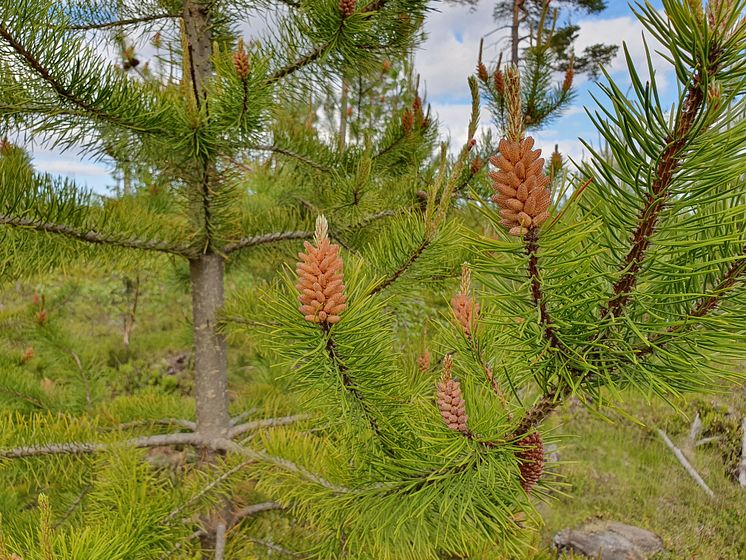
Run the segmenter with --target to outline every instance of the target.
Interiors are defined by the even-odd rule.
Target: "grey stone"
[[[610,522],[600,521],[585,524],[578,529],[566,529],[557,534],[554,538],[554,546],[561,551],[570,551],[600,560],[647,560],[651,555],[664,550],[661,538],[647,530],[617,522]]]

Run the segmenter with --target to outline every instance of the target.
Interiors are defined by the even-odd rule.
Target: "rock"
[[[651,555],[664,550],[662,539],[653,533],[644,529],[616,522],[600,522],[587,523],[578,529],[566,529],[557,534],[554,538],[554,546],[560,551],[566,551],[584,555],[599,560],[647,560]]]

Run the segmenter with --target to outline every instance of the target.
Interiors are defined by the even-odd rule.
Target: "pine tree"
[[[595,152],[571,185],[554,184],[526,127],[522,76],[515,66],[504,71],[506,123],[498,153],[492,159],[493,202],[481,199],[470,209],[493,227],[488,234],[465,230],[451,204],[471,166],[479,108],[477,78],[469,82],[474,103],[468,141],[452,166],[443,147],[434,170],[390,146],[413,145],[425,122],[400,115],[382,137],[384,149],[365,146],[335,161],[333,149],[309,159],[298,149],[314,140],[309,133],[287,131],[286,143],[265,146],[279,158],[255,169],[251,191],[217,201],[220,183],[202,189],[223,170],[212,149],[238,145],[251,130],[242,97],[247,90],[271,104],[270,86],[263,80],[243,89],[234,50],[216,50],[214,72],[193,72],[184,122],[172,116],[183,97],[107,76],[108,92],[128,94],[115,113],[117,95],[88,97],[59,81],[50,94],[85,103],[60,119],[57,107],[39,117],[44,99],[30,103],[28,78],[2,81],[9,116],[24,115],[17,105],[35,109],[25,127],[82,124],[81,108],[114,125],[138,120],[144,148],[161,148],[148,163],[197,177],[198,194],[178,207],[189,213],[168,236],[154,208],[128,201],[96,207],[75,191],[32,173],[19,155],[1,158],[2,221],[9,227],[3,245],[14,267],[40,267],[39,254],[66,259],[84,242],[157,250],[191,259],[197,355],[197,423],[186,432],[140,437],[100,437],[97,417],[65,418],[37,415],[4,419],[1,458],[30,458],[32,474],[44,479],[44,467],[71,476],[70,462],[89,463],[93,496],[80,524],[55,529],[49,500],[40,497],[39,536],[15,532],[1,541],[0,553],[69,558],[186,556],[191,552],[189,537],[214,534],[214,557],[261,555],[260,550],[322,558],[412,559],[522,557],[538,518],[531,499],[546,497],[543,421],[570,396],[592,406],[617,405],[624,388],[671,399],[688,390],[707,390],[735,377],[731,359],[743,356],[746,309],[743,169],[746,141],[744,119],[746,0],[697,4],[664,0],[664,15],[648,4],[638,5],[638,18],[669,52],[682,93],[668,115],[660,103],[651,64],[646,85],[628,57],[635,98],[629,100],[611,79],[602,87],[612,105],[595,113],[595,123],[609,146],[609,158]],[[222,333],[212,329],[223,301],[208,279],[221,276],[223,256],[279,236],[235,236],[229,226],[233,203],[262,208],[270,191],[282,200],[299,181],[320,186],[313,227],[285,237],[306,239],[295,270],[284,269],[277,283],[225,306],[225,313],[245,321],[226,321],[225,330],[235,336],[250,331],[288,380],[287,392],[300,398],[306,416],[288,421],[271,419],[232,426],[216,395],[228,378],[212,383],[224,360]],[[453,275],[459,237],[470,251],[445,313],[428,342],[430,358],[417,364],[397,326],[412,290]],[[393,9],[422,5],[373,2],[378,11],[365,15],[363,5],[330,2],[305,31],[321,33],[324,22],[336,22],[334,46],[344,46],[344,27],[361,15],[351,41],[371,40],[366,25],[410,24]],[[217,454],[180,482],[181,494],[140,461],[131,448],[182,444]],[[203,168],[165,151],[150,135],[171,133],[206,118],[206,127],[235,123],[242,134],[189,135]],[[49,8],[17,16],[30,4],[21,4],[0,26],[1,47],[17,53],[24,31],[37,41],[60,30],[45,24]],[[395,200],[410,210],[424,181],[424,208],[394,216],[362,244],[357,234],[343,235],[355,223],[370,222],[372,207]],[[244,516],[280,508],[289,522],[232,531]],[[247,476],[254,492],[271,500],[231,510],[224,499],[236,493]],[[184,44],[198,46],[204,13],[186,3]],[[328,63],[345,61],[328,50],[298,59],[268,74],[279,78],[324,54]],[[29,228],[77,238],[76,244],[47,243]],[[208,59],[190,54],[187,68],[202,69]],[[113,235],[111,228],[136,214],[137,222]],[[181,178],[173,187],[187,193],[191,182]],[[18,65],[4,65],[4,76],[17,76]],[[357,222],[346,221],[340,209],[349,207]],[[288,215],[273,199],[274,217]],[[262,63],[252,56],[249,75]],[[318,167],[344,170],[339,177]],[[230,106],[242,119],[228,119]],[[369,173],[378,164],[387,172]]]

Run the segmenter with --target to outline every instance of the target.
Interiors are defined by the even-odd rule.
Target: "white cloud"
[[[415,65],[426,88],[429,97],[434,100],[445,98],[456,100],[462,100],[468,96],[467,77],[473,73],[476,66],[480,38],[496,28],[492,15],[492,6],[490,2],[481,2],[473,11],[462,6],[446,5],[440,4],[441,9],[429,14],[426,24],[427,39],[424,45],[416,54]],[[488,46],[494,42],[498,35],[492,35],[485,40]],[[489,47],[489,53],[493,53],[494,48]]]
[[[619,49],[616,56],[607,67],[607,71],[613,75],[618,74],[623,83],[629,83],[627,77],[627,64],[622,46],[625,43],[635,67],[640,75],[643,82],[648,79],[648,71],[645,50],[644,37],[649,49],[653,68],[656,73],[656,82],[660,90],[664,90],[668,86],[671,64],[655,51],[662,50],[662,45],[645,30],[641,22],[631,15],[617,18],[605,19],[582,20],[578,24],[580,28],[576,44],[576,51],[580,52],[588,46],[599,43],[607,43],[619,45]]]
[[[82,162],[78,160],[68,159],[42,160],[36,159],[34,162],[36,168],[40,171],[46,172],[54,174],[95,176],[97,177],[108,176],[109,172],[101,166],[91,163]]]

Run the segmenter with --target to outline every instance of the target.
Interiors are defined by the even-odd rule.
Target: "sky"
[[[501,48],[506,49],[506,32],[492,33],[497,26],[492,19],[493,0],[482,0],[474,9],[436,1],[426,23],[427,39],[417,53],[415,60],[428,101],[437,117],[444,135],[450,138],[453,146],[460,147],[465,140],[470,108],[467,77],[474,72],[480,40],[486,34],[484,61],[495,61]],[[587,45],[601,42],[621,45],[625,41],[637,69],[647,68],[641,38],[642,28],[626,1],[608,0],[608,10],[591,17],[575,15],[571,18],[580,28],[576,49],[580,51]],[[585,155],[579,136],[596,145],[598,136],[583,107],[593,110],[596,104],[592,96],[603,97],[597,85],[581,77],[576,79],[577,97],[572,106],[546,129],[535,134],[538,144],[548,154],[557,143],[562,154],[578,161]],[[38,170],[75,179],[78,184],[87,186],[104,194],[115,182],[106,163],[84,159],[74,152],[61,153],[37,147],[32,152]],[[676,92],[673,74],[667,62],[657,55],[652,57],[662,98],[672,99]],[[623,90],[629,85],[622,48],[607,69]],[[484,111],[479,126],[491,127],[488,115]],[[651,4],[660,9],[660,0],[652,0]],[[647,37],[652,51],[657,46]]]

